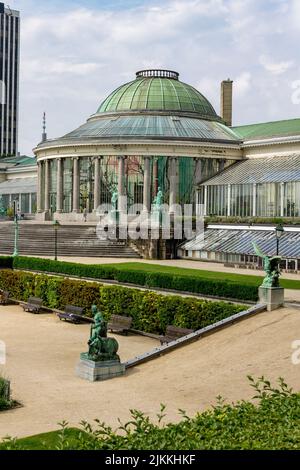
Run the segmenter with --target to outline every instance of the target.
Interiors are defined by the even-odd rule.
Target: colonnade
[[[38,161],[38,180],[37,209],[38,213],[47,213],[51,210],[50,201],[50,159],[47,159]],[[80,212],[80,158],[85,158],[87,157],[72,157],[73,163],[72,190],[72,212],[76,214]],[[150,161],[156,157],[145,156],[143,159],[144,182],[143,180],[143,205],[148,213],[151,209],[151,186],[152,182],[151,171],[152,166]],[[165,201],[171,206],[176,203],[178,190],[178,158],[169,157],[169,201]],[[62,213],[64,208],[64,182],[63,157],[56,158],[57,166],[56,197],[56,213]],[[93,209],[95,214],[100,204],[101,192],[101,161],[103,157],[97,156],[93,158],[94,172],[94,193],[93,195],[94,205]],[[121,210],[122,199],[120,196],[126,196],[125,177],[125,156],[118,156],[118,167],[117,184],[119,196],[119,205],[118,209]],[[153,167],[153,178],[157,181],[158,174],[157,163]]]

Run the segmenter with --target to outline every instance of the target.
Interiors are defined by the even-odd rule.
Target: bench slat
[[[194,331],[191,329],[184,328],[178,327],[172,325],[168,325],[166,331],[165,336],[161,337],[160,342],[161,340],[161,344],[168,343],[175,340],[187,335],[188,335]]]
[[[127,333],[131,326],[133,321],[132,317],[128,317],[117,315],[112,315],[110,322],[108,324],[108,330],[113,331],[121,333]]]

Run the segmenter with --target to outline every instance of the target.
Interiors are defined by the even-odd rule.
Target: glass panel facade
[[[56,203],[57,183],[57,161],[54,159],[49,162],[49,170],[50,174],[49,181],[50,203],[50,210],[53,214],[56,210]]]
[[[253,215],[253,185],[249,184],[243,185],[231,185],[231,216],[250,217]]]
[[[224,185],[220,186],[208,186],[207,197],[207,215],[211,216],[215,215],[222,216],[226,216],[228,209],[228,185]],[[199,202],[204,205],[204,187]]]
[[[206,211],[207,215],[211,215],[224,216],[228,215],[228,192],[230,187],[231,196],[230,199],[230,215],[234,217],[251,217],[253,216],[271,218],[284,216],[292,218],[300,216],[300,182],[277,183],[244,184],[220,185],[200,186],[197,199],[199,203],[204,204],[205,186],[207,189],[207,204]],[[254,188],[256,185],[256,192]]]
[[[72,210],[72,198],[73,176],[73,163],[72,159],[68,158],[63,160],[63,179],[64,183],[63,198],[63,211],[66,213],[70,213]]]
[[[118,186],[118,165],[119,167],[118,157],[114,156],[103,157],[101,161],[101,169],[100,174],[101,172],[100,197],[100,204],[110,204],[111,202],[112,195],[114,191]]]
[[[299,217],[300,215],[300,182],[289,182],[284,185],[284,216],[287,217]]]
[[[94,203],[94,164],[92,158],[81,158],[80,161],[80,210],[82,211],[86,209],[89,214],[93,211]]]
[[[266,217],[275,217],[280,216],[281,210],[280,195],[281,191],[280,186],[281,188],[281,183],[265,183],[261,184],[257,184],[257,216]]]
[[[30,212],[30,194],[22,194],[21,197],[21,202],[20,207],[21,213],[25,214]]]

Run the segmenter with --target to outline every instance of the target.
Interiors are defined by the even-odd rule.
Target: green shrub
[[[3,411],[8,409],[11,408],[12,404],[10,397],[10,384],[7,380],[0,376],[0,411]]]
[[[195,276],[155,272],[150,272],[145,269],[133,270],[123,270],[120,268],[102,265],[86,265],[48,260],[36,258],[19,257],[14,259],[13,268],[18,269],[38,271],[84,278],[102,280],[114,280],[122,283],[126,283],[153,288],[157,287],[165,289],[196,293],[203,295],[256,302],[258,299],[258,286],[251,284],[247,284],[247,281],[238,283],[233,281],[216,279],[216,280],[202,278]]]
[[[133,317],[133,328],[150,333],[164,334],[167,326],[171,324],[188,328],[199,329],[227,317],[231,316],[244,310],[244,306],[221,302],[211,302],[194,298],[185,298],[178,296],[167,296],[152,292],[118,286],[106,286],[87,281],[67,279],[30,273],[7,270],[2,270],[0,274],[0,288],[10,291],[13,298],[26,302],[30,296],[42,297],[44,306],[55,309],[64,310],[65,306],[69,304],[83,307],[86,315],[90,315],[92,303],[98,305],[107,320],[114,314]]]
[[[13,267],[13,257],[9,256],[0,256],[0,269],[12,269]]]
[[[109,451],[128,450],[169,451],[222,450],[300,450],[300,394],[294,392],[284,383],[283,379],[279,379],[279,387],[275,388],[263,377],[256,382],[250,377],[251,384],[255,391],[255,396],[252,401],[242,401],[235,404],[227,404],[220,397],[216,405],[208,410],[199,412],[193,417],[189,417],[184,411],[180,410],[181,420],[176,423],[169,423],[166,419],[167,412],[165,405],[161,405],[160,411],[154,421],[142,411],[132,409],[129,423],[120,423],[118,429],[114,430],[98,420],[93,426],[85,422],[81,424],[82,430],[72,430],[65,422],[61,424],[61,430],[54,432],[18,440],[6,439],[0,446],[0,450],[102,450]]]

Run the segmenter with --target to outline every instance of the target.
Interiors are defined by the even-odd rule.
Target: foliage
[[[184,411],[180,410],[182,418],[178,424],[166,423],[166,407],[162,405],[156,422],[152,422],[148,416],[141,411],[131,410],[131,420],[127,423],[121,424],[116,431],[98,420],[95,427],[85,422],[81,422],[82,432],[69,429],[67,423],[61,423],[61,431],[54,433],[19,440],[6,440],[2,445],[1,449],[36,449],[87,450],[181,450],[300,450],[300,394],[292,391],[285,383],[283,379],[279,379],[279,387],[273,387],[269,381],[262,377],[256,381],[249,376],[250,382],[255,391],[254,402],[242,401],[235,404],[227,404],[219,396],[216,406],[204,412],[198,413],[194,418],[190,418]]]
[[[280,224],[285,225],[300,225],[300,218],[298,217],[246,217],[234,216],[228,217],[216,216],[212,215],[205,218],[205,222],[208,226],[208,224],[245,224],[250,225],[254,224],[261,225],[276,225]]]
[[[13,267],[13,257],[7,256],[0,256],[0,269],[12,269]]]
[[[180,296],[167,296],[152,292],[117,286],[106,286],[93,282],[75,280],[17,271],[4,270],[0,272],[0,289],[9,290],[14,299],[26,302],[31,295],[42,298],[45,307],[61,310],[70,304],[84,308],[84,313],[88,315],[91,313],[91,307],[94,303],[101,309],[106,319],[110,318],[112,314],[131,316],[133,320],[133,328],[150,333],[164,334],[167,326],[171,324],[188,328],[199,329],[220,320],[245,310],[245,306],[222,302],[211,302],[194,298],[184,298]]]
[[[8,207],[6,212],[8,217],[11,218],[14,216],[14,209],[12,207]]]
[[[4,411],[9,409],[13,407],[13,403],[10,399],[9,388],[9,381],[0,376],[0,411]]]
[[[198,293],[209,296],[220,297],[241,300],[258,301],[258,287],[261,283],[261,278],[257,278],[248,280],[249,275],[243,281],[243,275],[237,281],[226,273],[226,275],[218,278],[219,273],[215,273],[207,278],[206,272],[202,272],[199,270],[193,270],[165,271],[159,266],[154,270],[153,266],[142,264],[137,268],[134,267],[126,269],[126,265],[115,266],[107,265],[86,265],[35,258],[17,257],[14,261],[13,267],[16,269],[31,270],[41,272],[55,273],[91,279],[106,280],[112,280],[124,283],[150,287],[155,287],[186,292]]]

